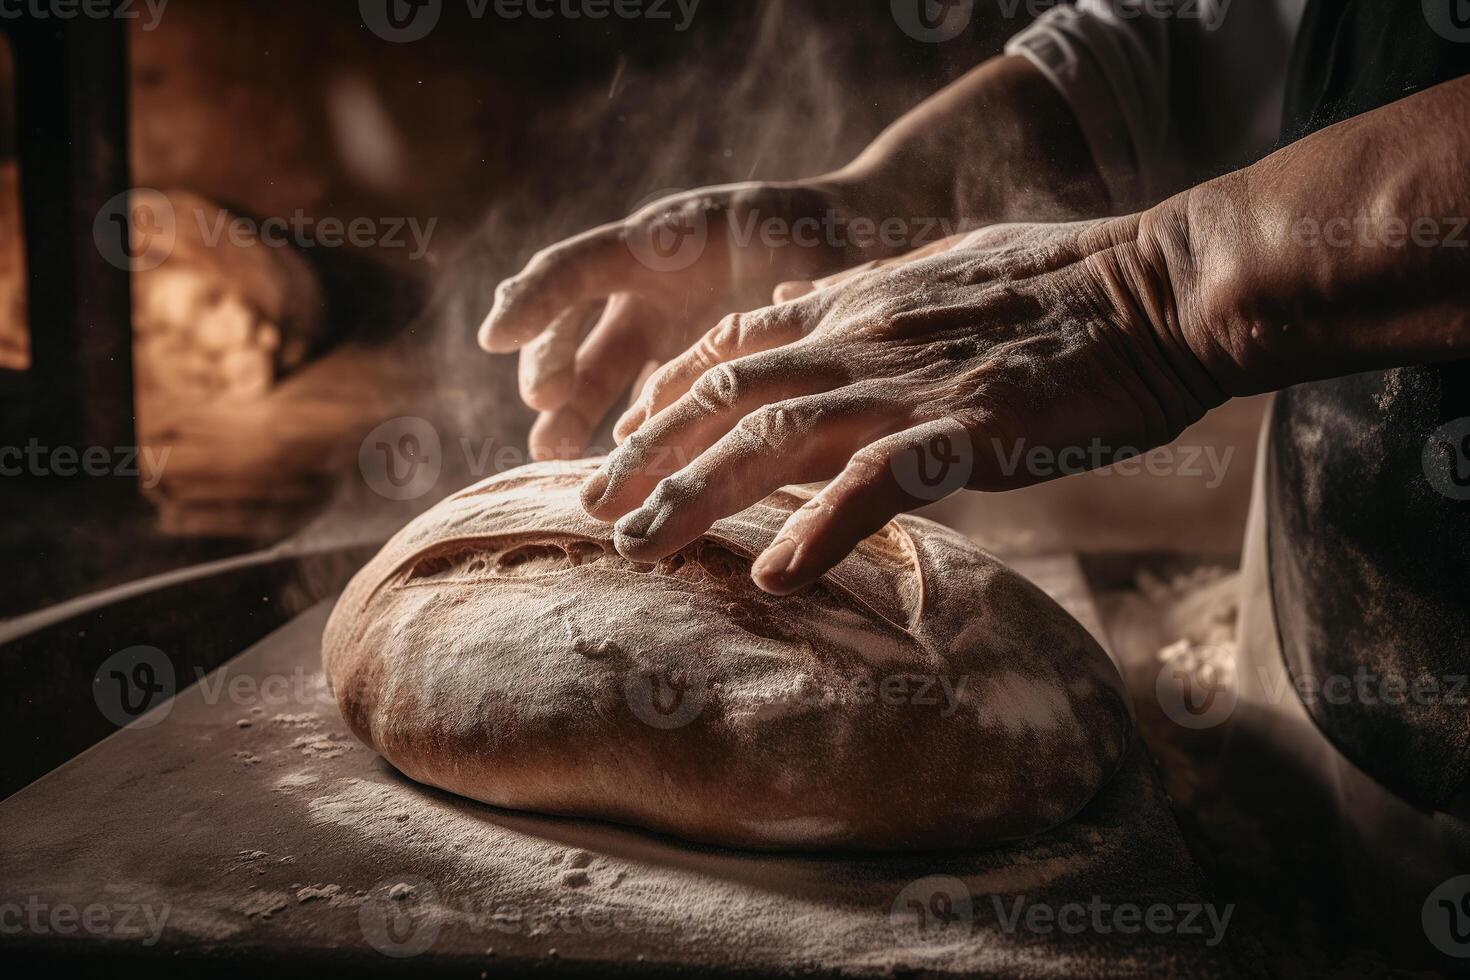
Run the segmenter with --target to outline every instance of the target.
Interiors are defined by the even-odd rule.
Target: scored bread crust
[[[751,848],[888,850],[972,847],[1023,837],[1052,827],[1076,814],[1117,769],[1131,736],[1131,710],[1116,668],[1085,629],[1039,589],[962,536],[925,519],[902,515],[866,541],[818,583],[786,598],[769,596],[750,582],[750,564],[806,495],[786,489],[711,528],[701,539],[652,566],[628,562],[612,549],[610,527],[582,511],[577,488],[598,464],[596,460],[537,464],[500,474],[453,495],[410,523],[351,581],[330,617],[323,643],[324,669],[343,716],[357,736],[414,780],[505,808],[612,820],[707,843]]]

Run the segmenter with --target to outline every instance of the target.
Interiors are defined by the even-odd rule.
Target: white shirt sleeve
[[[1078,0],[1077,5],[1054,7],[1008,43],[1006,53],[1026,56],[1056,85],[1073,109],[1116,207],[1122,211],[1142,208],[1208,177],[1253,162],[1278,141],[1291,49],[1307,0]]]

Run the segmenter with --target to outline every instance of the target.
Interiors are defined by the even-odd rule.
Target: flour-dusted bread
[[[534,464],[496,476],[458,493],[412,522],[351,582],[333,613],[324,638],[325,668],[342,713],[358,737],[415,780],[505,808],[609,819],[708,843],[757,848],[919,849],[981,846],[1046,830],[1076,813],[1117,768],[1131,732],[1130,710],[1115,667],[1083,628],[1038,589],[959,535],[927,520],[903,516],[869,539],[818,584],[785,599],[764,594],[749,579],[750,562],[804,497],[787,490],[713,527],[702,539],[652,566],[630,563],[612,549],[608,526],[584,514],[576,490],[595,462]]]

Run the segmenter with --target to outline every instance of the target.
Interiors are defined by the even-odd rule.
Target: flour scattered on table
[[[300,770],[282,776],[277,780],[274,787],[277,792],[288,792],[307,788],[316,784],[320,781],[320,777],[316,774],[306,770]]]
[[[292,742],[290,747],[297,749],[305,756],[327,759],[335,758],[356,747],[348,735],[336,732],[325,733],[300,737]]]
[[[332,900],[340,893],[341,887],[336,884],[326,884],[324,885],[314,885],[302,887],[295,893],[297,901],[304,904],[314,900]]]
[[[237,908],[250,918],[269,919],[274,915],[286,909],[289,905],[288,899],[283,893],[271,892],[261,892],[247,897]]]
[[[270,720],[270,724],[275,727],[288,728],[300,728],[319,729],[322,725],[322,721],[317,715],[310,713],[300,713],[298,714],[283,714],[274,716]]]

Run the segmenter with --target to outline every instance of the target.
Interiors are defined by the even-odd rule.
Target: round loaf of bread
[[[1132,732],[1129,703],[1114,665],[1084,629],[1039,589],[961,536],[927,520],[902,516],[871,537],[818,583],[786,598],[767,595],[750,581],[750,564],[805,496],[787,489],[716,525],[698,541],[654,565],[634,564],[616,554],[608,526],[584,514],[576,491],[597,462],[534,464],[493,477],[452,496],[409,524],[352,580],[329,619],[323,663],[340,709],[354,733],[410,778],[496,806],[617,821],[702,842],[751,848],[888,850],[973,847],[1027,836],[1075,815],[1117,768]]]

